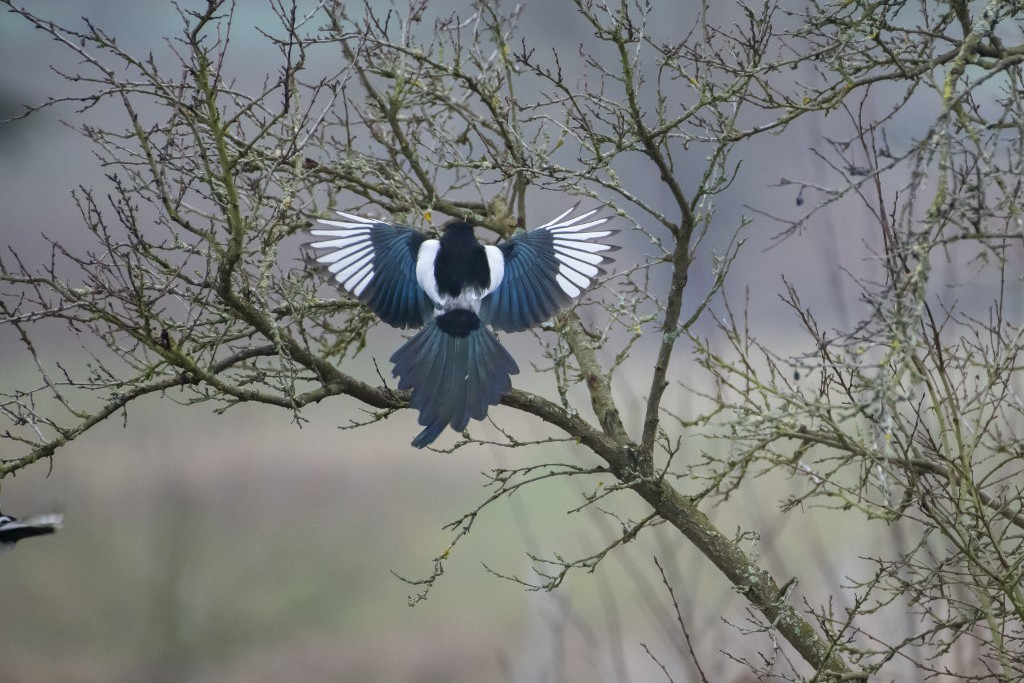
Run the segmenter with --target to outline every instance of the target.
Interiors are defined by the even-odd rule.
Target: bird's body
[[[612,234],[612,230],[584,232],[589,228],[605,223],[607,218],[590,219],[595,210],[567,219],[574,207],[551,222],[527,233],[520,234],[497,246],[480,244],[468,222],[455,220],[445,225],[441,239],[430,239],[415,229],[338,212],[344,220],[318,222],[324,227],[311,230],[320,240],[309,245],[319,251],[315,261],[325,267],[341,288],[357,297],[388,323],[399,328],[423,327],[391,357],[400,390],[412,390],[411,405],[419,410],[423,430],[411,444],[419,448],[430,444],[447,425],[461,432],[471,419],[482,419],[511,387],[511,376],[520,369],[489,328],[515,332],[540,324],[587,288],[613,246],[594,241]]]
[[[490,290],[492,278],[490,260],[494,260],[494,256],[489,254],[487,248],[476,240],[472,226],[464,222],[456,222],[446,225],[433,261],[432,273],[438,296],[443,306],[448,305],[455,307],[460,305],[454,301],[446,305],[446,301],[456,300],[463,296],[468,297],[467,302],[471,302],[477,297]],[[492,253],[500,251],[495,247],[491,247]],[[498,273],[494,279],[500,280],[502,274]],[[433,240],[429,240],[424,244],[431,244]],[[431,265],[425,261],[425,266]]]
[[[0,514],[0,553],[11,550],[17,542],[26,538],[54,533],[58,529],[62,526],[63,516],[59,514],[43,515],[23,520],[7,515]]]

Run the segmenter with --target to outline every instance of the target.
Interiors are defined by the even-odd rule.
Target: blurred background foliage
[[[757,630],[755,615],[704,559],[668,525],[650,529],[588,573],[577,572],[555,592],[529,592],[495,574],[534,581],[538,557],[582,557],[599,550],[623,531],[620,520],[645,516],[647,508],[628,498],[574,512],[592,488],[571,478],[550,479],[488,507],[452,558],[428,601],[408,607],[413,588],[395,577],[421,578],[452,539],[442,527],[487,497],[485,471],[553,462],[592,462],[585,448],[561,444],[516,450],[472,446],[451,453],[413,452],[405,443],[417,426],[407,410],[353,432],[336,428],[361,410],[355,401],[340,396],[305,408],[301,430],[286,411],[254,405],[235,406],[222,415],[177,403],[173,400],[146,399],[79,439],[50,463],[44,461],[3,480],[1,508],[17,516],[62,509],[67,525],[57,536],[25,543],[0,561],[0,680],[33,683],[56,681],[534,681],[591,680],[628,681],[696,680],[695,659],[711,681],[745,681],[760,652],[778,652],[770,637],[742,638],[743,629]],[[730,330],[756,329],[759,342],[789,354],[768,360],[800,392],[817,390],[816,348],[786,296],[799,290],[801,305],[817,313],[822,329],[855,327],[867,300],[862,282],[883,272],[878,217],[896,208],[835,199],[887,155],[836,141],[858,123],[884,121],[884,149],[903,153],[924,136],[918,122],[934,119],[937,80],[953,65],[920,76],[932,90],[883,83],[850,106],[831,108],[745,142],[736,158],[742,170],[715,207],[715,226],[696,250],[685,318],[714,286],[737,229],[750,223],[724,289],[738,314],[734,320],[720,302],[690,330],[707,369],[718,354],[743,357],[743,343]],[[913,544],[917,520],[883,526],[804,500],[809,481],[751,460],[756,479],[720,466],[756,441],[760,424],[748,419],[749,431],[732,441],[691,437],[681,455],[723,476],[712,495],[728,503],[707,509],[719,529],[732,533],[754,559],[782,580],[795,576],[806,605],[850,608],[860,579],[874,575],[879,546],[897,554]],[[92,246],[69,190],[82,184],[101,197],[114,190],[89,141],[61,122],[76,118],[70,106],[0,125],[0,228],[4,240],[29,264],[50,258],[43,234],[77,252]],[[79,69],[78,56],[7,12],[0,19],[0,116],[81,88],[55,74]],[[106,31],[130,54],[167,54],[182,19],[170,2],[96,2],[46,8],[53,20],[81,28],[81,15]],[[932,302],[982,316],[1010,282],[1002,314],[1009,322],[1022,320],[1019,276],[977,268],[985,250],[965,256],[950,248],[945,259],[935,259],[926,285]],[[279,24],[273,3],[238,3],[227,64],[240,89],[257,88],[278,65],[264,30]],[[517,29],[533,43],[575,55],[594,32],[569,3],[549,7],[523,6]],[[666,410],[673,416],[697,415],[724,387],[680,354]],[[625,424],[639,425],[657,338],[641,336],[619,376],[645,378],[616,387]],[[371,329],[366,353],[345,360],[346,370],[371,383],[399,337],[392,329]],[[4,388],[33,386],[35,367],[6,327],[0,343]],[[56,324],[35,339],[39,356],[86,364],[83,341]],[[893,611],[865,611],[856,625],[864,633],[913,633],[915,616],[898,603]],[[943,661],[954,670],[974,671],[982,639],[953,648]],[[638,233],[625,236],[621,264],[639,263],[657,253]],[[703,9],[716,26],[738,26],[753,16],[738,5]],[[971,87],[979,110],[1006,96],[1004,82],[994,78]],[[693,654],[681,637],[671,599],[652,556],[657,557],[687,619]],[[694,25],[697,8],[672,8],[659,15],[662,28]],[[557,214],[565,198],[543,193],[531,205],[531,220]],[[527,372],[515,386],[551,397],[556,392],[543,372]],[[886,680],[919,680],[914,663],[897,657],[885,668]],[[638,199],[660,207],[669,201],[664,184],[636,184]],[[802,62],[781,83],[819,85],[820,70]],[[840,38],[874,46],[870,26],[850,19]],[[538,354],[533,334],[506,338],[516,358]],[[692,143],[693,169],[679,169],[684,184],[695,183],[708,145]],[[300,268],[298,236],[281,246],[282,268]],[[528,434],[536,423],[499,407],[502,424]],[[950,26],[961,7],[981,18],[985,3],[952,3],[947,6]],[[886,178],[897,189],[913,180],[913,168],[901,167]],[[923,5],[900,16],[902,22],[933,20]],[[102,103],[88,114],[97,121],[115,112]],[[1004,262],[1019,270],[1019,243]],[[573,402],[587,406],[586,392],[575,386]],[[765,448],[766,461],[793,456]],[[798,19],[780,12],[779,23],[796,27]],[[1003,39],[1020,38],[1004,25]]]

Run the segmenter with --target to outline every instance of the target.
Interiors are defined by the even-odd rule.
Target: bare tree
[[[766,633],[775,646],[750,666],[757,675],[810,680],[884,680],[895,663],[910,662],[922,677],[1020,680],[1024,612],[1021,489],[1021,215],[1022,139],[1020,3],[811,2],[797,11],[775,3],[683,12],[642,1],[605,4],[580,0],[562,9],[591,36],[576,50],[539,46],[518,29],[522,7],[481,0],[447,15],[419,1],[391,11],[332,2],[271,2],[280,23],[263,34],[277,52],[277,69],[257,88],[238,86],[228,69],[233,24],[242,20],[229,1],[181,11],[181,29],[166,42],[174,60],[130,55],[99,27],[64,28],[5,0],[11,11],[67,46],[82,64],[66,77],[86,93],[56,98],[41,106],[73,105],[79,130],[93,142],[114,189],[107,198],[81,187],[74,196],[97,247],[79,254],[53,239],[51,260],[39,268],[5,255],[0,315],[38,365],[39,383],[3,393],[7,449],[0,478],[39,462],[145,395],[227,408],[244,401],[279,406],[302,422],[304,406],[340,395],[353,397],[375,422],[407,407],[407,395],[346,370],[376,320],[352,299],[322,296],[315,269],[288,270],[278,252],[334,206],[423,226],[437,214],[470,219],[499,239],[536,222],[532,190],[551,190],[603,204],[617,215],[635,255],[589,296],[590,307],[561,313],[540,338],[557,399],[514,388],[501,401],[550,431],[497,423],[497,440],[471,427],[451,448],[561,441],[580,444],[590,457],[493,472],[491,496],[452,525],[453,545],[470,531],[482,508],[542,479],[576,476],[592,487],[584,506],[615,496],[640,497],[649,510],[592,557],[543,561],[538,588],[554,589],[573,569],[588,569],[656,523],[673,527],[714,564],[758,615],[739,634]],[[826,133],[812,142],[823,176],[770,180],[795,191],[799,216],[751,205],[748,219],[777,226],[779,244],[859,207],[874,222],[839,263],[859,292],[854,323],[820,319],[797,286],[788,283],[785,298],[806,337],[802,348],[768,343],[726,295],[749,220],[723,225],[715,210],[724,202],[743,203],[729,192],[751,141],[829,116]],[[847,578],[838,605],[801,603],[796,580],[778,581],[744,542],[716,527],[706,514],[766,472],[793,478],[800,493],[780,501],[786,509],[836,507],[904,540],[902,547],[878,549],[872,576]],[[32,334],[54,320],[64,324],[93,351],[93,362],[76,369],[36,353]],[[620,371],[640,341],[654,345],[654,361],[628,373]],[[124,128],[92,123],[89,111],[114,104],[124,116]],[[901,635],[874,618],[908,611],[914,616]],[[682,371],[686,354],[708,373],[710,392]],[[691,283],[691,266],[701,260],[714,277],[703,289]],[[448,550],[418,587],[421,598],[442,573]],[[966,278],[982,285],[969,303],[955,293]],[[674,410],[680,396],[700,395],[692,415]],[[576,383],[586,384],[590,411],[571,398]],[[964,647],[978,654],[960,667],[948,655]],[[725,450],[699,448],[706,435],[727,441]],[[720,327],[714,335],[698,333],[705,319]],[[638,414],[622,404],[642,393]],[[911,131],[890,143],[886,130]]]

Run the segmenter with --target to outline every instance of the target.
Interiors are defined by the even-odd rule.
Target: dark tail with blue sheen
[[[472,311],[456,310],[438,316],[395,352],[390,360],[394,363],[393,375],[399,378],[398,389],[412,389],[411,405],[419,411],[419,423],[426,427],[412,442],[413,447],[422,448],[433,442],[447,425],[460,432],[467,426],[469,419],[484,419],[490,405],[496,405],[503,394],[511,388],[511,375],[520,372],[517,363]]]

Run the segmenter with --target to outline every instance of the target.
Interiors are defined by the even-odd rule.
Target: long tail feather
[[[426,428],[411,442],[414,447],[421,448],[433,442],[449,424],[457,431],[464,430],[470,419],[484,419],[489,406],[498,404],[502,395],[511,388],[511,375],[520,372],[517,364],[492,333],[476,321],[469,330],[459,328],[457,335],[446,331],[434,319],[394,353],[391,359],[394,364],[393,375],[399,378],[399,389],[412,389],[411,405],[419,411],[419,423]]]

